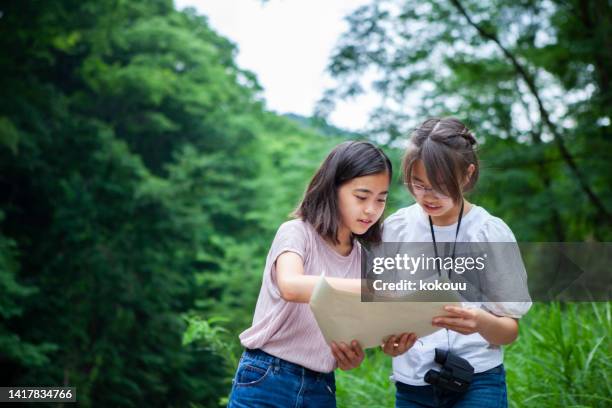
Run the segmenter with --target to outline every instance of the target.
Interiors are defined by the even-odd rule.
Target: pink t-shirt
[[[327,277],[360,278],[361,246],[355,239],[351,253],[346,256],[340,255],[319,235],[309,223],[297,219],[286,222],[279,227],[267,257],[262,284],[255,310],[252,326],[240,334],[241,345],[251,349],[261,349],[272,355],[319,372],[331,372],[336,366],[336,362],[317,324],[308,304],[288,302],[281,297],[276,280],[275,263],[278,256],[285,252],[295,252],[304,260],[304,274],[318,276],[324,273]]]

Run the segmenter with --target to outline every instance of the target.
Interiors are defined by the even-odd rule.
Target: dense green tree
[[[509,222],[522,240],[554,240],[611,239],[612,215],[610,185],[610,100],[609,71],[612,63],[610,37],[612,11],[607,1],[483,1],[436,0],[421,2],[398,0],[380,0],[360,8],[347,18],[350,27],[341,38],[329,67],[331,74],[338,79],[338,87],[329,90],[319,106],[323,116],[333,108],[334,101],[360,93],[369,86],[386,98],[384,105],[373,113],[373,130],[386,135],[389,142],[407,137],[411,129],[427,116],[457,115],[473,127],[482,144],[484,178],[477,193],[478,199]]]
[[[2,188],[0,230],[0,360],[3,383],[17,385],[70,385],[78,387],[78,399],[84,406],[213,405],[229,390],[227,372],[218,370],[223,361],[208,346],[182,345],[186,314],[222,315],[230,318],[229,330],[234,334],[248,326],[258,289],[263,259],[278,224],[288,218],[313,170],[338,139],[320,136],[314,131],[265,111],[255,76],[235,65],[236,47],[210,29],[205,18],[191,10],[176,12],[171,1],[104,1],[11,2],[0,6],[0,84],[6,97],[0,99],[0,171]]]
[[[145,2],[53,2],[2,4],[0,80],[5,96],[0,103],[2,198],[2,290],[1,358],[4,384],[76,385],[83,405],[187,405],[188,401],[207,405],[218,399],[222,379],[214,374],[219,357],[183,348],[180,340],[185,326],[181,315],[195,307],[197,298],[215,298],[214,289],[197,283],[197,275],[218,273],[233,243],[256,232],[257,223],[242,219],[252,208],[250,181],[258,175],[258,163],[249,159],[255,136],[251,129],[264,113],[257,96],[258,86],[252,74],[239,70],[234,63],[235,47],[209,29],[205,19],[192,12],[175,12],[171,1]]]

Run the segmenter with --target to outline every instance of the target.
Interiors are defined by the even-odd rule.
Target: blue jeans
[[[237,371],[232,383],[232,389],[229,401],[228,408],[253,408],[257,407],[282,408],[319,408],[336,407],[334,373],[320,373],[273,356],[261,350],[251,350],[247,349],[241,357]]]
[[[415,386],[409,385],[399,382],[396,383],[396,408],[437,407],[470,408],[508,408],[505,375],[503,364],[484,372],[475,374],[468,390],[464,393],[449,392],[441,390],[431,385],[421,386]]]

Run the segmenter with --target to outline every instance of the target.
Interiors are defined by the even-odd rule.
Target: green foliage
[[[46,2],[8,2],[0,8],[0,85],[5,96],[0,104],[0,381],[12,385],[69,385],[77,387],[81,406],[215,406],[225,401],[240,350],[237,335],[250,324],[268,248],[278,226],[290,217],[315,169],[333,146],[344,139],[366,137],[341,131],[320,120],[281,116],[265,111],[255,75],[235,65],[236,46],[210,29],[206,18],[190,10],[177,12],[170,1],[67,0]],[[332,73],[353,78],[370,64],[386,67],[387,77],[378,81],[375,88],[401,100],[420,85],[428,83],[414,118],[384,109],[377,111],[369,137],[386,130],[392,139],[405,136],[405,130],[429,114],[467,112],[482,141],[483,177],[473,199],[509,222],[521,240],[606,239],[611,234],[563,161],[545,126],[532,116],[528,131],[517,129],[516,107],[533,111],[533,103],[509,63],[497,52],[478,52],[485,43],[446,2],[430,2],[418,7],[408,1],[397,16],[383,8],[362,8],[349,18],[353,37],[345,37],[332,64]],[[481,4],[466,4],[488,28],[503,37],[515,13],[531,16],[518,26],[518,36],[511,48],[536,74],[539,88],[554,84],[567,94],[596,86],[589,98],[574,97],[557,119],[571,124],[560,129],[589,184],[605,203],[609,201],[609,126],[599,119],[609,115],[609,95],[602,72],[609,64],[605,54],[606,32],[597,19],[587,31],[574,28],[586,24],[573,1],[546,11],[533,2]],[[542,404],[546,397],[571,405],[609,403],[610,388],[597,388],[609,367],[609,306],[594,306],[591,314],[583,308],[537,307],[527,318],[522,339],[508,350],[511,397],[516,404]],[[391,406],[393,387],[387,380],[390,361],[378,351],[371,351],[362,368],[338,375],[339,406]],[[412,202],[400,181],[400,151],[392,141],[385,149],[396,167],[387,213]],[[555,350],[550,362],[563,365],[562,381],[555,383],[545,364],[535,367],[521,356],[549,356],[548,348]],[[547,22],[556,29],[556,41],[539,48],[530,37]],[[377,48],[392,30],[405,26],[416,31],[401,32],[393,52]],[[359,93],[359,83],[348,81],[336,90],[337,97]],[[608,8],[589,4],[587,16],[609,19]],[[580,386],[590,395],[582,396],[572,388]],[[568,47],[575,37],[580,39],[577,47]],[[429,59],[438,52],[439,65]]]
[[[25,2],[3,5],[1,20],[0,84],[10,98],[0,99],[0,166],[2,177],[0,256],[0,340],[3,383],[18,385],[70,384],[78,387],[80,404],[118,406],[215,404],[227,393],[228,378],[216,372],[224,357],[184,346],[181,340],[187,324],[183,316],[212,315],[233,316],[228,324],[231,347],[238,350],[237,333],[249,324],[259,287],[263,259],[277,226],[288,217],[302,193],[307,179],[339,138],[320,134],[263,110],[255,75],[235,66],[235,47],[210,29],[206,19],[192,11],[176,12],[170,2],[63,1],[40,4]]]
[[[48,354],[56,350],[56,346],[50,343],[33,344],[22,340],[18,334],[13,332],[13,328],[5,324],[12,319],[17,319],[23,315],[23,301],[39,292],[35,287],[21,285],[16,279],[19,267],[17,250],[15,241],[0,233],[0,318],[0,348],[3,352],[2,359],[11,361],[26,367],[40,367],[49,362]],[[4,213],[0,210],[0,221],[4,220]]]
[[[259,225],[243,218],[258,205],[251,200],[253,180],[259,177],[259,166],[249,153],[258,142],[251,128],[265,129],[254,76],[234,66],[234,46],[210,30],[205,19],[190,12],[174,12],[171,2],[64,2],[34,5],[23,3],[3,6],[0,28],[3,51],[0,61],[0,83],[10,97],[0,100],[0,163],[4,193],[0,205],[3,213],[0,260],[1,313],[0,340],[3,383],[18,385],[70,384],[78,387],[80,404],[119,406],[210,404],[218,400],[225,379],[215,375],[218,356],[192,352],[180,342],[186,325],[181,315],[198,307],[198,299],[216,299],[213,305],[222,304],[221,293],[201,283],[200,275],[212,276],[230,269],[229,259],[258,258],[255,254],[241,252],[240,248],[252,248]]]
[[[223,327],[217,324],[229,322],[227,318],[218,317],[214,317],[204,320],[197,316],[186,316],[187,328],[183,336],[183,345],[188,345],[201,340],[209,351],[222,357],[229,368],[228,373],[232,375],[237,359],[237,354],[230,345],[227,338],[222,337],[229,332]]]
[[[610,302],[598,303],[536,305],[522,322],[520,339],[507,349],[507,356],[509,395],[514,407],[572,406],[607,407],[612,401],[612,388],[609,377],[612,364],[610,336],[612,335],[612,322]]]
[[[395,407],[395,386],[389,379],[392,371],[391,364],[392,359],[386,355],[379,349],[366,350],[366,356],[363,363],[358,368],[348,371],[337,371],[336,380],[336,389],[337,403],[338,407]]]
[[[606,242],[612,235],[612,213],[610,189],[610,101],[612,97],[609,76],[612,66],[609,50],[612,9],[607,1],[555,1],[431,1],[381,0],[359,8],[346,18],[350,28],[342,35],[329,65],[329,71],[337,80],[335,87],[327,91],[320,104],[320,115],[326,115],[337,100],[357,95],[370,85],[388,102],[372,114],[370,133],[378,133],[392,144],[406,139],[413,128],[428,117],[453,115],[464,121],[473,129],[482,146],[481,157],[486,167],[483,172],[488,179],[474,195],[474,201],[488,203],[486,208],[509,223],[520,240],[560,241],[592,239]]]

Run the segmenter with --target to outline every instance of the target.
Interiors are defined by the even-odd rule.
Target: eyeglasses
[[[414,183],[404,183],[407,185],[409,184],[412,188],[412,190],[416,196],[422,197],[424,195],[428,192],[436,198],[441,199],[449,199],[450,197],[442,193],[436,191],[432,188],[428,188],[420,184]]]

